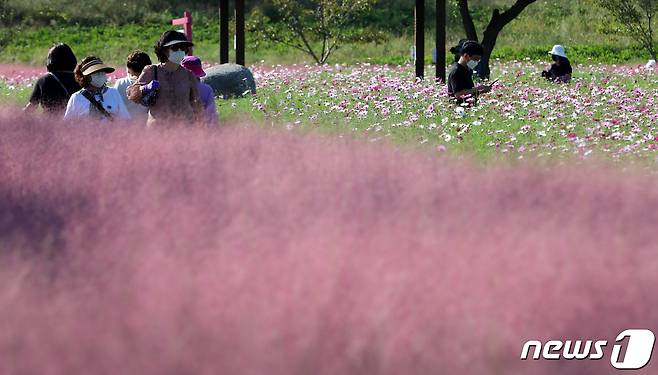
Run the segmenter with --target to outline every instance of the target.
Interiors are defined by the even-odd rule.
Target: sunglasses
[[[187,51],[188,47],[187,45],[181,44],[177,44],[170,47],[171,51],[183,51],[183,52]]]

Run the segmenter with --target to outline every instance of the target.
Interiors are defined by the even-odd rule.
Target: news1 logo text
[[[569,340],[565,341],[551,340],[544,343],[537,340],[525,341],[521,353],[521,360],[528,360],[530,354],[532,360],[601,360],[606,356],[607,340]],[[638,370],[644,368],[651,360],[655,342],[655,336],[651,330],[643,329],[629,329],[620,333],[615,339],[610,356],[610,363],[615,369],[626,370]]]

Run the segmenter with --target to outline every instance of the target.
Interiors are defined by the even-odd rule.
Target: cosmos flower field
[[[424,81],[413,81],[411,66],[351,65],[253,67],[259,90],[257,95],[248,99],[218,102],[220,118],[246,118],[290,128],[319,128],[333,132],[349,132],[373,142],[389,139],[411,145],[420,145],[437,151],[473,155],[486,160],[499,158],[588,159],[623,160],[625,165],[636,162],[650,166],[655,165],[658,148],[658,71],[640,66],[623,65],[579,64],[575,66],[575,79],[569,84],[554,84],[545,81],[538,73],[547,66],[540,61],[495,62],[491,79],[500,79],[491,95],[481,96],[477,108],[462,109],[450,103],[445,86],[436,84],[429,78]],[[0,70],[0,103],[23,104],[38,70],[8,66]],[[120,77],[122,73],[118,70],[112,78]]]
[[[609,360],[612,343],[621,330],[640,327],[658,332],[658,258],[655,229],[658,224],[658,180],[655,171],[657,74],[637,67],[587,66],[571,85],[551,85],[536,78],[537,62],[516,62],[497,67],[502,84],[475,108],[462,110],[447,105],[444,89],[429,82],[414,82],[402,66],[255,67],[260,90],[256,97],[219,102],[224,125],[216,129],[194,128],[146,129],[130,124],[65,123],[55,119],[25,116],[15,109],[26,98],[34,73],[17,71],[2,78],[0,121],[0,374],[275,374],[417,375],[424,374],[615,374]],[[524,342],[530,340],[609,340],[604,361],[519,360]],[[636,374],[655,374],[656,359]]]
[[[351,67],[336,66],[295,68],[281,67],[258,75],[261,95],[253,101],[253,107],[279,120],[284,119],[291,125],[341,126],[363,135],[373,141],[392,138],[415,144],[427,144],[440,150],[452,150],[490,157],[510,154],[515,158],[531,157],[550,158],[560,157],[622,159],[628,161],[653,159],[658,149],[658,72],[636,66],[577,65],[575,79],[569,84],[554,84],[545,81],[538,73],[546,67],[540,62],[523,61],[496,64],[491,79],[500,79],[491,94],[480,97],[478,107],[464,110],[449,103],[445,86],[436,84],[430,79],[417,83],[409,78],[411,67],[366,65]]]

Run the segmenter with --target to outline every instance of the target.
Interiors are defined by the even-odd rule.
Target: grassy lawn
[[[507,26],[499,36],[493,56],[506,60],[529,58],[543,58],[553,44],[565,44],[573,61],[585,63],[591,61],[605,63],[616,63],[646,61],[647,57],[634,40],[618,32],[615,25],[590,1],[556,3],[552,1],[540,0]],[[0,63],[23,63],[42,66],[48,49],[55,42],[69,43],[79,57],[94,54],[113,64],[123,64],[126,56],[136,48],[152,53],[153,45],[162,32],[173,27],[168,22],[169,16],[163,14],[151,17],[143,23],[105,24],[83,26],[73,20],[61,20],[38,26],[24,24],[0,25]],[[328,62],[332,63],[351,64],[367,62],[381,64],[403,64],[408,62],[410,57],[410,47],[414,43],[413,26],[406,21],[396,20],[396,28],[385,28],[385,41],[378,43],[362,43],[345,45],[338,49]],[[271,65],[311,62],[310,57],[302,52],[278,43],[269,42],[261,36],[248,31],[247,36],[247,59],[249,64],[260,63]],[[212,63],[218,61],[218,22],[215,15],[193,11],[195,22],[194,33],[195,53],[204,60]],[[452,46],[465,35],[457,10],[453,8],[451,2],[447,33],[447,45]],[[491,15],[490,4],[475,2],[473,6],[475,24],[481,35]],[[433,30],[427,30],[426,47],[429,53],[434,42]]]
[[[0,63],[16,63],[43,66],[49,48],[55,41],[70,44],[79,58],[89,55],[97,55],[112,64],[123,66],[127,54],[137,49],[145,51],[153,55],[153,45],[159,36],[168,27],[156,25],[128,25],[124,26],[82,27],[77,26],[49,27],[22,30],[4,46],[0,46],[1,53]],[[410,48],[414,42],[413,35],[401,36],[391,35],[386,41],[379,43],[347,44],[336,50],[329,63],[351,64],[368,62],[379,64],[404,64],[410,61]],[[575,62],[583,62],[620,63],[645,61],[645,58],[634,43],[625,41],[617,44],[597,40],[591,43],[581,43],[567,44],[571,59]],[[271,65],[300,63],[311,63],[312,59],[302,52],[277,43],[255,43],[256,36],[248,34],[247,49],[248,64],[258,63]],[[529,38],[522,44],[516,43],[504,35],[492,57],[507,60],[521,59],[527,57],[534,59],[546,57],[546,52],[559,40],[547,40],[535,43]],[[195,54],[210,63],[218,63],[217,37],[215,33],[199,29],[195,35]],[[430,64],[433,45],[432,31],[430,29],[426,42],[426,62]],[[448,46],[456,43],[460,36],[456,34],[448,37]],[[452,56],[448,56],[448,62],[452,60]],[[233,61],[233,48],[230,52]]]

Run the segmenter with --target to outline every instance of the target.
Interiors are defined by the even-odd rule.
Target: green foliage
[[[54,42],[65,42],[71,45],[78,57],[93,54],[98,55],[117,67],[122,67],[128,54],[135,49],[141,49],[153,55],[153,45],[161,33],[169,28],[169,24],[141,25],[134,24],[117,27],[85,27],[81,26],[29,28],[0,32],[0,63],[24,63],[43,66],[48,49]],[[409,48],[413,42],[413,36],[395,36],[389,34],[385,42],[349,43],[334,52],[330,62],[350,64],[364,62],[379,64],[404,64],[409,62]],[[571,40],[564,40],[570,57],[576,63],[589,61],[607,63],[639,62],[638,51],[642,51],[642,47],[622,40],[610,44],[610,39],[606,40],[596,35],[583,34]],[[512,27],[503,33],[493,56],[502,60],[547,59],[547,52],[554,43],[562,40],[551,37],[520,34]],[[247,62],[251,64],[262,61],[268,64],[287,64],[311,62],[307,54],[301,51],[292,49],[284,44],[263,40],[255,33],[247,33]],[[195,29],[195,54],[201,57],[203,61],[214,63],[218,62],[218,25],[211,20],[207,23],[198,23]],[[453,30],[448,37],[449,41],[460,39],[461,35]],[[434,41],[427,38],[426,51],[433,49]],[[576,44],[575,40],[582,40],[582,44]],[[431,57],[426,55],[428,65]],[[449,55],[448,62],[453,58]]]
[[[252,12],[252,22],[249,28],[251,32],[256,32],[271,41],[282,43],[310,55],[317,64],[324,64],[332,53],[342,45],[347,43],[364,42],[383,39],[383,34],[364,28],[356,28],[353,24],[371,9],[374,0],[308,0],[304,1],[288,0],[270,0],[276,12],[275,18],[279,20],[274,24],[269,17]]]
[[[599,4],[609,12],[623,27],[628,34],[639,41],[650,54],[655,61],[657,58],[658,45],[654,39],[653,31],[656,26],[655,20],[658,10],[658,0],[598,0]]]
[[[642,47],[638,46],[626,46],[594,45],[577,45],[566,49],[572,63],[589,63],[594,62],[608,64],[616,64],[627,63],[636,60],[637,52]],[[551,50],[551,45],[546,44],[531,47],[517,48],[507,46],[497,48],[492,57],[507,61],[512,60],[520,61],[525,59],[536,60],[546,60],[548,63],[548,56],[547,51]]]
[[[15,62],[42,65],[49,46],[60,41],[70,43],[78,56],[97,54],[114,64],[123,64],[128,53],[137,48],[152,53],[152,46],[162,32],[171,28],[171,18],[178,16],[187,6],[192,11],[194,22],[195,53],[207,62],[216,62],[218,54],[218,26],[216,2],[145,0],[136,12],[129,11],[137,2],[133,0],[121,1],[129,8],[110,8],[119,3],[115,0],[104,0],[108,9],[115,9],[107,13],[89,11],[92,4],[97,9],[105,9],[99,0],[88,0],[74,8],[68,0],[0,0],[1,19],[0,30],[0,62]],[[545,59],[547,48],[555,44],[566,45],[573,60],[584,62],[591,58],[593,62],[618,63],[643,59],[637,40],[623,33],[622,25],[598,7],[598,0],[563,1],[538,0],[505,28],[499,36],[494,57],[506,60],[518,60],[528,57]],[[360,32],[362,39],[351,35],[353,41],[344,43],[332,53],[331,62],[342,63],[370,62],[375,63],[400,64],[409,62],[409,48],[413,43],[413,1],[377,0],[366,13],[362,13],[343,27],[343,33]],[[249,64],[263,60],[269,64],[286,64],[311,62],[311,57],[305,52],[262,36],[265,28],[247,33],[247,59]],[[252,10],[247,16],[247,23],[253,28],[260,22],[266,22],[268,28],[284,34],[286,27],[272,1],[247,0],[247,8]],[[488,22],[494,6],[508,7],[513,0],[469,0],[477,29],[482,30]],[[455,0],[447,3],[448,16],[447,45],[452,46],[465,35]],[[428,32],[426,50],[430,51],[434,43],[432,36],[434,0],[426,0]],[[43,18],[37,22],[42,4],[57,4],[63,10],[51,19]],[[320,39],[309,41],[316,51],[321,51],[322,45]],[[94,14],[104,16],[94,25],[90,19]],[[140,20],[136,22],[128,22],[131,18]]]

